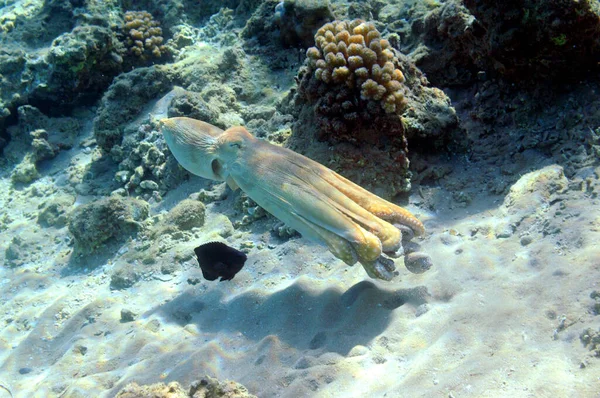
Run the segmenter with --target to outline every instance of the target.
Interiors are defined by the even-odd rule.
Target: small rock
[[[187,283],[193,286],[198,284],[201,283],[201,278],[195,277],[193,278],[189,278],[187,279]]]
[[[402,242],[405,243],[413,239],[414,237],[414,231],[410,228],[404,225],[398,224],[394,224],[395,227],[401,231],[402,235]]]
[[[423,273],[428,270],[433,266],[432,260],[430,256],[422,252],[413,252],[405,255],[405,265],[408,270],[413,273],[419,274]]]
[[[141,181],[140,186],[143,190],[144,189],[155,191],[159,188],[157,183],[151,180],[143,180],[145,181]]]
[[[24,367],[25,368],[20,368],[19,370],[19,374],[24,375],[32,372],[33,370],[32,368]]]
[[[121,310],[121,322],[124,323],[130,322],[134,321],[137,314],[136,315],[133,311],[124,308],[124,309]]]
[[[532,243],[533,239],[529,236],[525,236],[521,238],[520,243],[522,246],[526,246]]]
[[[156,333],[160,330],[161,324],[159,320],[155,319],[152,319],[146,326],[146,328],[150,331]]]
[[[348,357],[354,357],[366,355],[369,351],[370,350],[366,347],[361,345],[357,345],[353,347],[348,354]]]
[[[419,317],[424,314],[428,312],[430,308],[428,304],[425,303],[417,307],[415,314],[416,317]]]
[[[504,239],[508,238],[512,236],[513,232],[512,228],[508,225],[502,225],[495,229],[495,237],[498,239]]]

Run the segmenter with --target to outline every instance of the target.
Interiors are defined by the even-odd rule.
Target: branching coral
[[[154,20],[153,16],[149,13],[145,11],[127,11],[124,16],[125,22],[123,29],[126,35],[126,44],[129,52],[144,61],[148,60],[152,57],[159,58],[167,53],[169,49],[163,44],[162,30],[158,21]]]
[[[382,39],[380,33],[373,24],[357,19],[352,21],[335,21],[326,24],[320,28],[315,36],[315,47],[311,47],[307,51],[310,67],[314,69],[314,75],[317,79],[329,84],[337,84],[344,83],[350,88],[359,90],[361,99],[378,101],[387,114],[401,114],[405,108],[406,104],[404,93],[404,75],[395,65],[397,61],[389,43],[386,39]]]

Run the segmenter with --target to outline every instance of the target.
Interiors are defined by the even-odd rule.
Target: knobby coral
[[[338,84],[343,83],[351,89],[355,88],[360,90],[360,99],[378,101],[387,114],[400,114],[404,111],[407,102],[404,95],[404,76],[400,69],[396,68],[397,60],[392,51],[388,40],[382,38],[380,33],[373,24],[357,19],[352,21],[335,21],[326,24],[320,28],[315,36],[315,47],[311,47],[306,51],[310,66],[314,71],[314,77],[326,83]]]
[[[130,53],[144,61],[153,58],[159,58],[167,53],[169,49],[163,44],[162,30],[158,21],[154,20],[153,16],[146,11],[127,11],[124,16],[125,22],[123,29],[126,35],[126,45]]]

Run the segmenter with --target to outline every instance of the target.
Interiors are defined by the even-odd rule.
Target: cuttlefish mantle
[[[396,257],[403,254],[403,235],[401,230],[405,231],[405,241],[413,235],[419,236],[424,233],[424,225],[408,211],[373,194],[317,162],[293,151],[256,138],[243,127],[233,127],[224,131],[207,123],[184,117],[161,119],[159,123],[169,148],[179,163],[191,173],[209,179],[226,182],[234,189],[239,188],[264,209],[307,238],[326,245],[335,256],[350,265],[360,262],[370,277],[387,280],[393,279],[395,268],[393,260],[386,256]]]

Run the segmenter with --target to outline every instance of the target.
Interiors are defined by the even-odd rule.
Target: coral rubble
[[[150,385],[139,385],[134,382],[129,384],[119,391],[116,396],[118,398],[214,398],[256,398],[254,395],[250,394],[246,388],[240,384],[229,380],[222,382],[209,376],[205,376],[200,380],[193,382],[187,391],[177,382],[172,382],[167,385],[163,383],[159,383]]]

